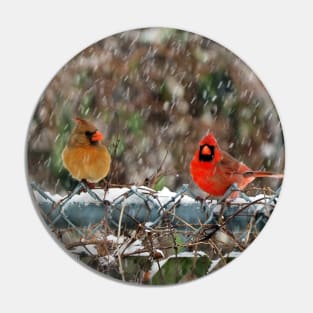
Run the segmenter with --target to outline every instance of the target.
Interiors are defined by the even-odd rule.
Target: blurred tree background
[[[253,72],[236,56],[225,48],[210,40],[195,34],[178,30],[162,28],[152,28],[124,32],[99,41],[81,52],[62,68],[52,80],[42,95],[36,108],[28,133],[27,162],[30,181],[35,181],[48,191],[62,193],[72,189],[76,183],[62,165],[61,154],[74,124],[73,118],[77,116],[91,120],[104,134],[106,144],[112,153],[118,138],[119,140],[111,178],[112,183],[121,184],[132,183],[140,185],[153,176],[162,163],[162,175],[151,181],[153,188],[160,189],[165,185],[174,191],[184,183],[189,183],[194,192],[201,194],[200,190],[193,184],[189,172],[189,164],[200,139],[209,129],[213,131],[219,141],[220,146],[255,170],[267,170],[284,172],[284,146],[282,130],[278,115],[271,99],[263,85]],[[267,186],[275,189],[282,182],[278,180],[258,179],[253,184],[260,187]]]

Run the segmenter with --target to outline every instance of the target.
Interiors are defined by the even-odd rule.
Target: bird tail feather
[[[273,172],[259,171],[248,171],[243,173],[243,175],[246,177],[266,177],[282,179],[284,176],[284,174],[277,173]]]

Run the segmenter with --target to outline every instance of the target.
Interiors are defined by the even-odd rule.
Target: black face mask
[[[200,161],[209,162],[213,160],[214,156],[214,149],[215,147],[211,145],[205,144],[200,146],[199,155],[199,159]],[[203,154],[203,152],[202,152],[205,147],[209,148],[211,152],[211,154]]]
[[[96,130],[92,132],[90,131],[86,131],[85,134],[88,139],[89,139],[90,143],[90,144],[95,145],[97,144],[97,142],[92,140],[92,136],[98,131]]]

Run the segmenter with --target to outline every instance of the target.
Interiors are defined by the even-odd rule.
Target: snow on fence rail
[[[268,220],[278,194],[270,196],[260,194],[254,197],[248,197],[241,193],[244,198],[238,198],[228,204],[226,210],[223,201],[212,200],[200,201],[186,194],[188,190],[188,186],[184,184],[179,192],[172,192],[165,187],[158,192],[144,186],[140,187],[135,186],[119,188],[111,188],[106,191],[102,189],[91,189],[82,182],[78,184],[74,191],[69,196],[52,195],[48,192],[43,191],[38,185],[32,183],[34,197],[47,224],[53,228],[61,228],[72,227],[76,228],[89,226],[106,219],[112,228],[118,228],[119,223],[128,228],[135,228],[140,224],[148,228],[152,228],[157,225],[161,225],[165,221],[178,228],[188,228],[192,225],[218,224],[221,214],[223,214],[224,226],[231,231],[245,230],[253,217],[255,222],[256,231],[260,231]]]

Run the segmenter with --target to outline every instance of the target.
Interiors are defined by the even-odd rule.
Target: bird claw
[[[111,206],[111,201],[104,199],[103,202],[104,205],[107,206]]]
[[[195,199],[195,201],[200,201],[198,202],[202,203],[207,199],[200,196],[196,196]]]
[[[94,183],[90,182],[85,179],[84,179],[80,182],[82,182],[82,186],[83,186],[81,190],[82,191],[87,192],[89,188],[91,190],[94,189],[95,189],[96,185],[96,183]]]

